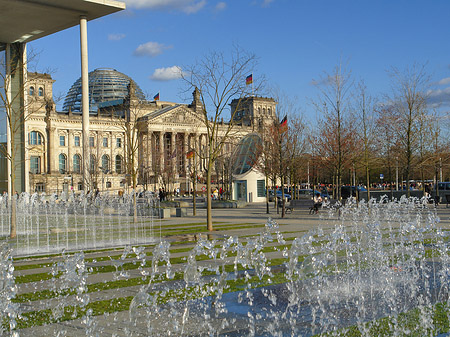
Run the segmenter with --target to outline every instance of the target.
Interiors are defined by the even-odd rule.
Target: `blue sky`
[[[371,94],[375,96],[390,92],[390,80],[387,72],[392,66],[402,69],[415,63],[426,64],[426,70],[432,76],[434,94],[442,98],[447,112],[450,100],[450,0],[380,0],[376,1],[360,0],[231,0],[225,1],[203,0],[125,0],[127,10],[103,18],[88,22],[89,71],[99,68],[113,68],[133,78],[147,95],[152,98],[159,90],[162,100],[181,102],[186,102],[182,80],[173,77],[171,69],[192,64],[210,50],[227,52],[235,43],[259,57],[258,67],[253,74],[254,79],[264,74],[270,85],[277,87],[286,95],[297,102],[305,115],[313,119],[316,114],[310,100],[317,97],[318,91],[312,84],[312,79],[318,79],[326,72],[331,72],[341,59],[348,63],[347,67],[356,80],[364,79]],[[55,81],[54,92],[64,96],[80,74],[79,27],[75,27],[30,43],[29,47],[39,54],[36,71],[45,71],[49,68]]]

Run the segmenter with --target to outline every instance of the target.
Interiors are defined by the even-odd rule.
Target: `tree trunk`
[[[207,200],[207,230],[209,231],[213,231],[212,214],[212,199],[210,195],[211,187],[211,168],[212,166],[210,162],[208,162],[207,179],[207,192],[206,196]]]
[[[270,214],[269,207],[269,193],[268,182],[268,178],[267,173],[265,178],[266,182],[266,214]]]
[[[13,193],[11,197],[10,195],[11,205],[11,214],[10,233],[10,239],[15,239],[17,235],[16,230],[16,214],[17,214],[16,210],[17,202],[16,197]]]
[[[196,159],[196,155],[194,153],[193,162],[193,216],[196,216],[196,198],[197,180],[197,175],[196,162],[195,157]]]
[[[16,224],[17,223],[16,216],[17,212],[16,211],[17,201],[15,193],[15,176],[13,172],[14,165],[11,165],[11,177],[10,175],[11,181],[11,194],[9,197],[10,202],[11,206],[11,215],[10,222],[11,220],[10,227],[10,239],[15,239],[17,235]]]

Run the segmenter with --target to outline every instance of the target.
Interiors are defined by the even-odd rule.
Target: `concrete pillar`
[[[81,70],[82,92],[82,129],[83,137],[82,135],[83,151],[83,187],[84,191],[90,190],[89,181],[89,175],[88,171],[89,167],[89,101],[89,89],[88,66],[88,58],[87,35],[87,20],[85,16],[80,16],[80,39],[81,61]]]
[[[7,160],[8,188],[9,196],[16,191],[21,192],[28,190],[29,186],[28,181],[29,163],[26,159],[26,136],[25,138],[26,122],[23,116],[28,114],[26,104],[24,82],[26,79],[26,44],[20,43],[6,44],[5,56],[6,70],[5,68],[6,83],[5,92],[11,105],[7,108],[11,118],[10,124],[8,123],[6,128],[7,134],[7,152],[9,156],[12,154],[15,162],[11,164],[11,160]],[[14,191],[12,188],[12,179],[14,179]]]

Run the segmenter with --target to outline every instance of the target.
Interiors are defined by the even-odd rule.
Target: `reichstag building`
[[[207,144],[207,130],[203,124],[202,105],[199,93],[195,89],[190,105],[156,100],[148,101],[139,86],[128,76],[116,70],[110,69],[97,69],[89,73],[89,97],[90,107],[89,130],[89,185],[91,189],[116,193],[130,187],[131,182],[129,165],[130,151],[133,153],[138,182],[141,188],[155,190],[163,186],[179,189],[184,192],[190,188],[192,179],[201,179],[204,175],[202,160]],[[77,191],[83,189],[83,180],[81,92],[81,79],[76,80],[65,97],[62,111],[56,111],[52,90],[54,81],[49,74],[28,73],[27,89],[30,115],[26,124],[26,155],[29,166],[29,192],[59,193],[63,191]],[[234,117],[239,120],[228,143],[224,147],[224,156],[232,153],[235,146],[246,135],[254,133],[266,123],[273,122],[276,115],[276,103],[272,98],[258,97],[247,97]],[[232,101],[230,109],[236,109],[236,101]],[[220,179],[220,172],[214,172],[215,179]],[[224,131],[227,122],[221,122]]]

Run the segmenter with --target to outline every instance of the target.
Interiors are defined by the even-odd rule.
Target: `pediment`
[[[154,111],[153,116],[149,116],[148,121],[157,124],[164,124],[191,125],[198,125],[202,121],[200,116],[186,106],[177,106],[167,110],[163,109],[160,111]]]

